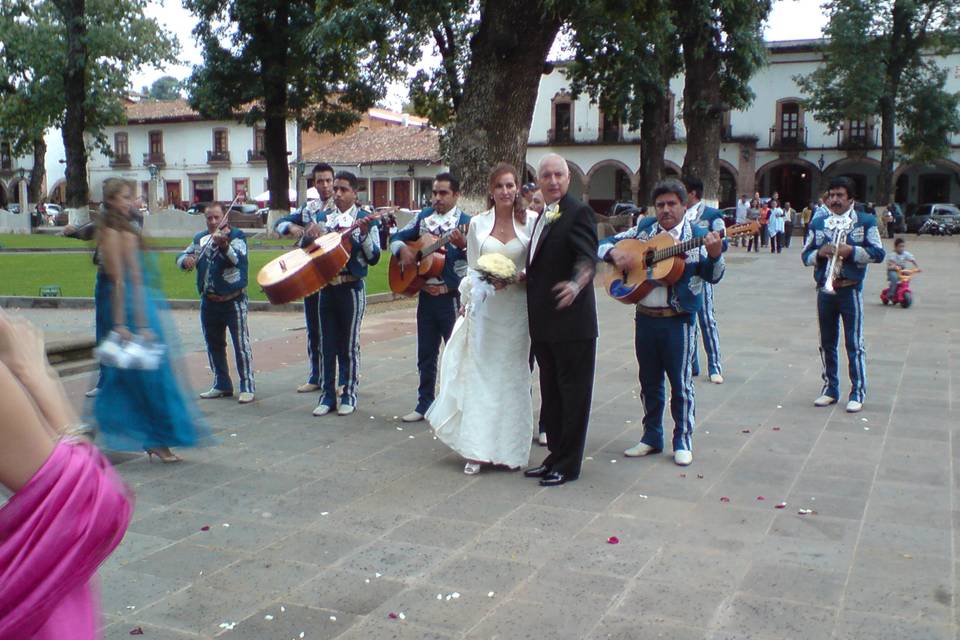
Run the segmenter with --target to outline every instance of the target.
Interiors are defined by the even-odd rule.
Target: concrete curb
[[[0,296],[0,308],[88,309],[92,309],[94,305],[94,299],[85,297],[47,297],[25,296]],[[247,302],[249,311],[270,311],[274,312],[303,311],[303,302],[296,302],[279,305],[275,305],[265,301],[251,301]],[[189,300],[167,300],[168,305],[171,309],[180,310],[198,310],[200,303],[199,298]],[[375,304],[395,301],[406,298],[388,292],[367,295],[367,304]]]

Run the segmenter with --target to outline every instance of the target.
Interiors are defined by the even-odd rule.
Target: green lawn
[[[50,285],[59,286],[64,297],[92,297],[96,270],[89,253],[4,254],[0,251],[0,295],[37,296],[40,287]],[[159,276],[166,296],[170,299],[197,299],[195,272],[184,273],[176,267],[174,252],[153,254],[159,269]],[[250,251],[249,283],[248,293],[251,300],[267,300],[256,284],[256,273],[265,264],[283,251]],[[371,268],[367,283],[367,294],[389,291],[387,276],[389,259],[384,254],[379,264]],[[71,240],[74,247],[78,243]]]
[[[46,234],[0,234],[0,251],[5,248],[18,249],[74,249],[92,245],[92,242],[85,243],[75,239]],[[181,249],[185,247],[191,242],[191,238],[185,237],[181,238],[148,238],[147,242],[150,246],[158,248],[174,248]],[[256,238],[249,242],[252,247],[288,247],[292,245],[291,240],[285,238],[277,239]]]

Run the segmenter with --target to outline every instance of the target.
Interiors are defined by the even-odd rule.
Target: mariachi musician
[[[214,381],[211,389],[199,395],[203,400],[233,396],[233,388],[226,357],[226,330],[231,334],[240,384],[239,403],[244,404],[253,402],[255,390],[252,359],[252,350],[247,320],[248,304],[246,293],[248,266],[248,253],[245,235],[241,230],[231,228],[227,223],[222,204],[212,203],[205,208],[207,230],[197,233],[190,245],[177,257],[177,264],[184,272],[197,268],[197,288],[201,297],[200,310],[201,325],[207,348],[209,363],[214,373]]]
[[[644,413],[642,439],[637,445],[625,451],[625,455],[633,457],[644,456],[661,452],[664,446],[662,419],[665,402],[664,374],[669,379],[671,387],[671,412],[675,425],[672,443],[675,464],[685,466],[692,462],[692,438],[695,416],[695,399],[692,372],[692,350],[696,349],[696,324],[698,312],[703,302],[702,288],[705,282],[715,284],[722,278],[724,271],[721,236],[715,231],[708,231],[685,219],[686,188],[674,178],[657,183],[652,193],[656,216],[640,218],[636,227],[601,241],[598,251],[600,258],[615,265],[618,270],[630,271],[639,257],[616,247],[618,241],[630,238],[645,241],[660,233],[669,234],[676,243],[703,236],[704,244],[685,253],[683,275],[671,286],[657,286],[637,302],[635,344]]]
[[[457,317],[459,284],[467,269],[465,235],[460,231],[468,225],[471,219],[457,205],[460,188],[460,181],[449,172],[442,172],[435,177],[432,187],[432,208],[425,208],[402,229],[393,235],[390,250],[404,267],[413,267],[417,256],[406,243],[418,240],[423,233],[439,237],[450,233],[449,241],[445,246],[446,256],[441,278],[428,280],[419,293],[417,312],[417,363],[419,375],[418,401],[415,409],[401,418],[405,422],[421,421],[434,400],[440,347],[451,335]]]
[[[320,290],[318,305],[320,326],[321,396],[312,415],[323,416],[335,410],[340,416],[351,415],[356,409],[360,356],[359,334],[366,304],[365,283],[368,267],[377,264],[380,258],[379,232],[370,228],[377,224],[370,214],[356,205],[358,180],[352,172],[340,171],[335,174],[333,184],[334,211],[323,211],[316,216],[316,222],[329,232],[342,232],[354,228],[345,237],[350,247],[350,257],[340,273]],[[339,399],[337,393],[337,371],[341,387]]]
[[[315,165],[312,172],[314,181],[314,188],[318,191],[319,199],[308,200],[304,206],[288,215],[281,218],[274,224],[274,230],[281,236],[291,237],[297,239],[297,246],[301,248],[321,235],[323,228],[318,222],[319,216],[334,212],[333,190],[334,170],[329,164],[321,162]],[[307,339],[307,352],[309,360],[309,372],[307,381],[297,387],[297,393],[306,393],[320,390],[320,374],[319,291],[305,297],[303,301]]]

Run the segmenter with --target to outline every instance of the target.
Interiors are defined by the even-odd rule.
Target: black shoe
[[[551,467],[548,465],[541,465],[536,467],[530,468],[523,472],[525,477],[530,478],[541,478],[547,475],[551,472]]]
[[[546,487],[554,486],[558,486],[570,481],[576,480],[577,476],[571,476],[562,472],[556,471],[551,471],[545,475],[540,479],[539,484]]]

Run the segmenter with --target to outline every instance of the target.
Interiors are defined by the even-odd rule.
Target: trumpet
[[[835,294],[834,281],[840,278],[843,260],[839,255],[839,246],[844,243],[852,225],[849,223],[849,219],[845,216],[832,216],[825,222],[825,227],[829,230],[833,232],[831,243],[835,248],[834,252],[831,256],[827,265],[825,282],[822,291],[828,294]]]

